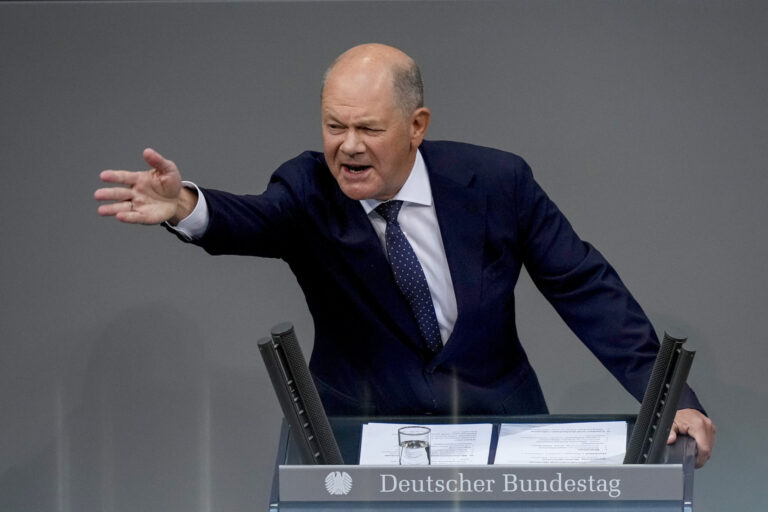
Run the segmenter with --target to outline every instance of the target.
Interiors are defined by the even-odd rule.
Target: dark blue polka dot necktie
[[[402,205],[402,201],[395,200],[382,203],[374,209],[386,220],[385,244],[387,253],[396,283],[407,300],[415,316],[418,325],[428,349],[436,354],[442,347],[440,332],[432,300],[425,275],[413,249],[401,229],[397,219],[398,214]]]

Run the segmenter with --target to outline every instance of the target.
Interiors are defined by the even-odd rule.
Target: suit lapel
[[[457,164],[451,161],[450,155],[434,154],[422,147],[422,152],[429,171],[430,181],[436,211],[457,302],[458,316],[451,337],[444,350],[440,352],[434,363],[446,360],[456,349],[457,341],[467,337],[459,334],[467,318],[466,312],[480,304],[483,244],[485,237],[485,217],[486,203],[485,196],[476,189],[471,187],[474,176],[474,172],[452,173],[463,176],[461,182],[448,177],[443,171]]]
[[[377,308],[385,320],[389,318],[392,329],[402,338],[408,339],[412,345],[421,348],[423,344],[421,336],[411,310],[405,299],[397,287],[380,241],[373,227],[359,202],[349,199],[338,189],[337,200],[341,208],[341,216],[329,226],[331,237],[338,245],[337,254],[346,261],[347,265],[358,278],[359,282],[371,299],[377,303]]]

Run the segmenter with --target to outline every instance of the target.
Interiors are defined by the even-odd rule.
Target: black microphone
[[[271,338],[263,338],[257,343],[285,418],[304,464],[329,464],[338,465],[344,463],[333,432],[291,323],[285,322],[272,327]]]

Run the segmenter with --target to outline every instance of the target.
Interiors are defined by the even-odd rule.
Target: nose
[[[343,141],[339,149],[344,153],[351,156],[362,153],[366,150],[361,137],[355,130],[350,129],[345,132]]]

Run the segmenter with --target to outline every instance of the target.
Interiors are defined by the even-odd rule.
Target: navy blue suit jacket
[[[454,142],[424,142],[420,149],[426,163],[438,220],[457,299],[458,316],[452,335],[441,352],[433,357],[424,349],[412,312],[393,280],[383,248],[360,203],[342,194],[320,153],[306,152],[282,165],[273,175],[266,191],[262,195],[240,196],[213,190],[203,190],[210,209],[210,224],[204,236],[196,242],[212,254],[239,254],[281,258],[289,264],[304,293],[315,324],[315,341],[310,366],[328,414],[521,414],[546,412],[545,401],[516,332],[514,290],[522,265],[567,324],[632,395],[641,400],[659,344],[650,323],[610,265],[595,248],[579,238],[559,210],[536,183],[527,164],[515,154]],[[680,406],[700,407],[691,391],[686,393]]]

